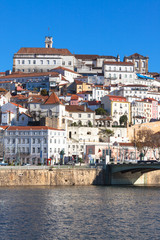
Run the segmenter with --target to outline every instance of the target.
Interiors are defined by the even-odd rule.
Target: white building
[[[17,123],[19,120],[19,114],[21,113],[25,113],[29,110],[27,109],[22,107],[21,105],[9,102],[9,103],[4,104],[1,108],[1,125],[17,125]]]
[[[130,84],[129,85],[125,85],[121,87],[119,91],[117,91],[117,95],[125,97],[134,97],[138,98],[137,97],[142,99],[147,97],[148,87],[146,85]]]
[[[104,77],[106,78],[107,85],[120,83],[123,84],[131,83],[136,76],[134,70],[134,64],[130,62],[109,62],[105,61],[104,64],[103,69],[104,73]]]
[[[66,116],[72,118],[73,123],[77,123],[76,124],[88,126],[91,122],[92,126],[93,126],[95,122],[95,112],[90,109],[86,107],[86,105],[79,106],[77,105],[66,105]]]
[[[36,164],[45,164],[47,159],[50,158],[54,159],[55,162],[58,162],[60,159],[60,153],[63,149],[65,155],[67,150],[66,147],[66,133],[64,130],[60,130],[44,126],[28,126],[24,127],[16,126],[10,126],[5,132],[4,138],[5,152],[5,160],[10,162],[14,162],[16,161],[21,164],[25,163]]]
[[[63,66],[72,70],[74,70],[74,62],[75,58],[68,49],[60,49],[52,48],[52,37],[46,37],[45,40],[45,48],[21,48],[18,52],[14,54],[13,61],[13,72],[15,72],[19,71],[28,73],[33,72],[46,72],[54,68],[59,66]]]

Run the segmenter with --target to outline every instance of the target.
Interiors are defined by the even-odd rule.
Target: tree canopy
[[[122,115],[119,120],[121,126],[123,123],[126,127],[127,125],[127,119],[128,121],[127,115]]]
[[[106,115],[106,111],[102,108],[101,107],[95,110],[97,116],[98,115]]]

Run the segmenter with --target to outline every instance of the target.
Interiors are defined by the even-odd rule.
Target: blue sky
[[[1,35],[0,48],[0,71],[4,71],[8,69],[12,69],[13,55],[16,52],[22,47],[44,47],[45,36],[49,34],[53,36],[53,46],[56,48],[68,48],[72,53],[85,54],[115,55],[119,54],[122,62],[124,55],[130,55],[136,52],[140,54],[149,56],[149,71],[155,71],[160,72],[160,0],[45,0],[6,0],[0,0],[0,31]],[[49,33],[47,28],[50,28]]]

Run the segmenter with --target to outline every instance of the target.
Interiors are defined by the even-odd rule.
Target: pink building
[[[151,107],[151,119],[158,119],[158,101],[152,98],[146,98],[145,97],[144,102],[152,104],[150,105]]]

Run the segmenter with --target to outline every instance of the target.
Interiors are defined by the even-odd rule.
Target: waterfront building
[[[15,162],[23,164],[25,163],[32,164],[44,164],[48,158],[54,159],[54,162],[58,162],[60,159],[60,154],[63,149],[65,155],[67,150],[66,148],[66,131],[44,126],[11,126],[6,130],[4,135],[5,153],[5,160],[11,163]]]

